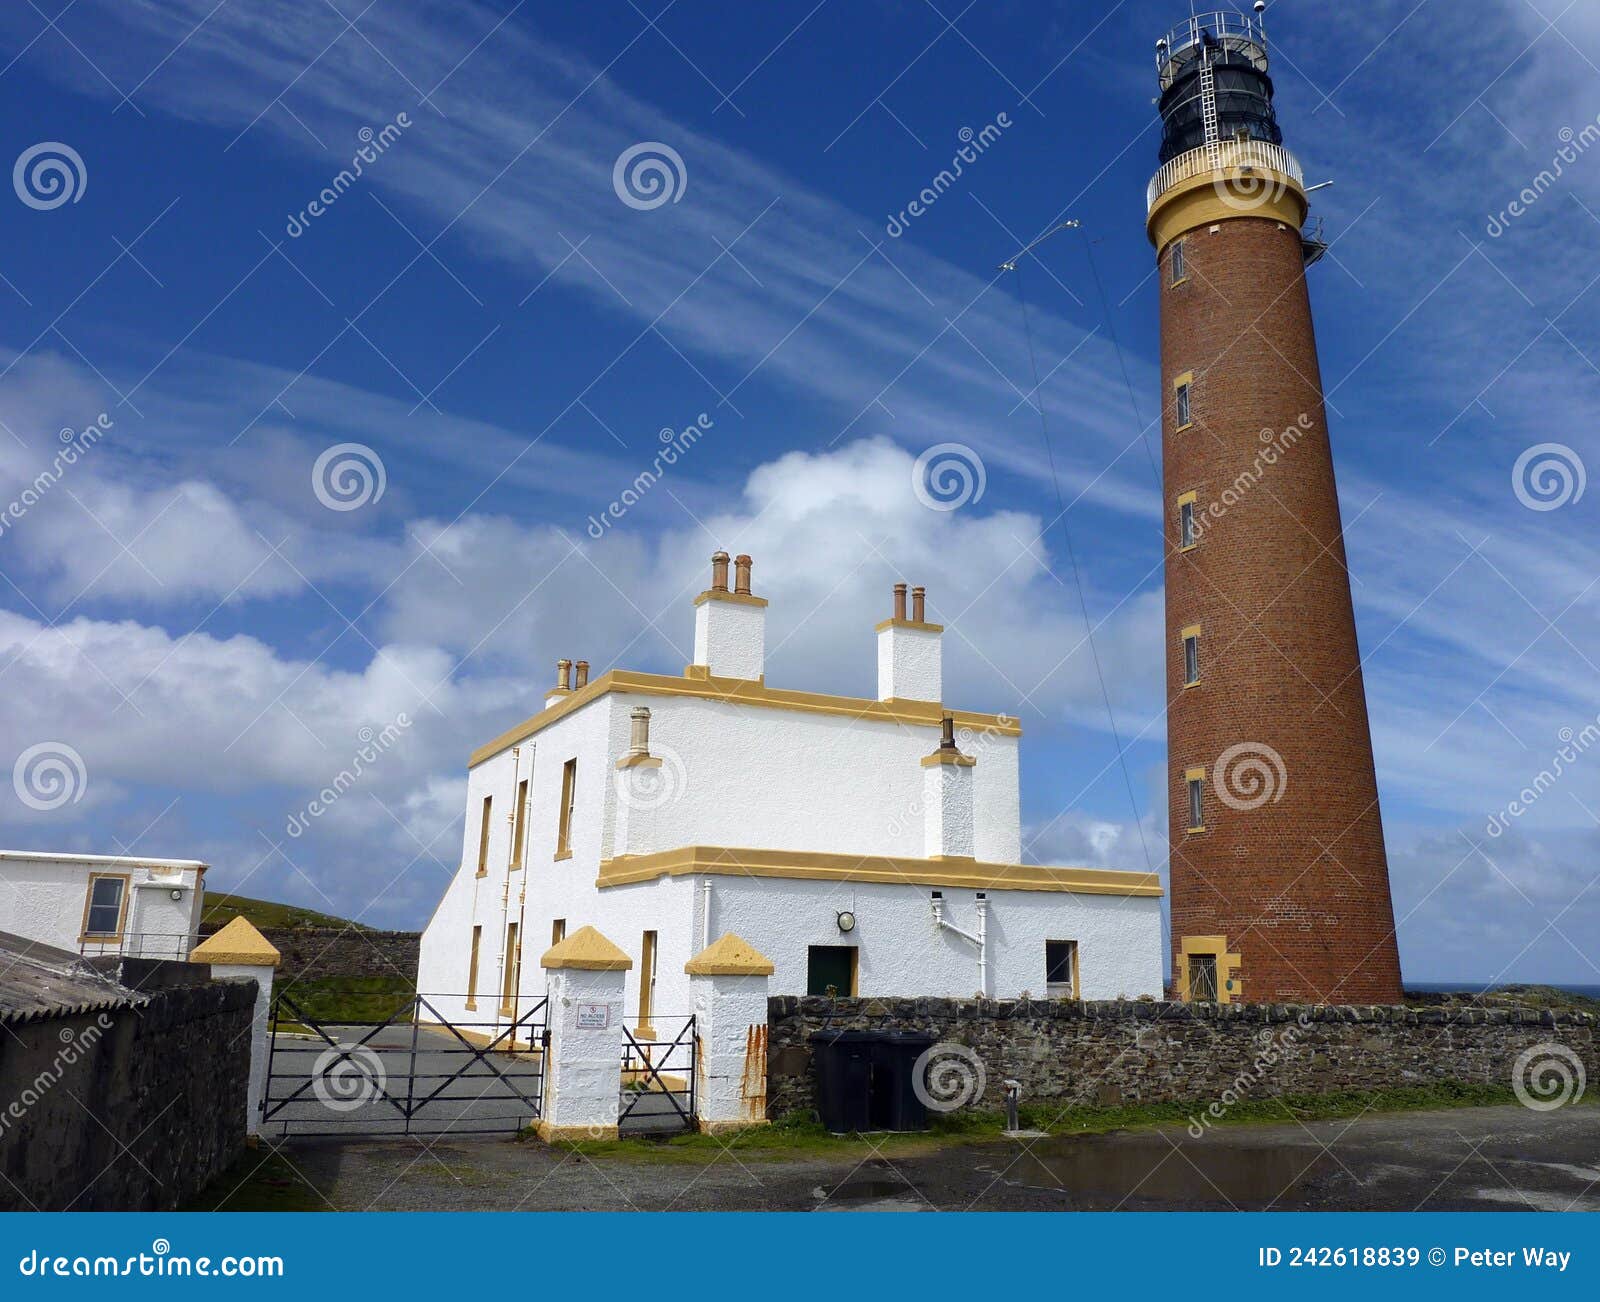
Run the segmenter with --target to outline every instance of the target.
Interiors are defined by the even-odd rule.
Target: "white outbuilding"
[[[32,851],[0,851],[0,931],[86,955],[112,954],[167,959],[186,959],[195,942],[203,901],[206,864],[198,861]]]
[[[878,698],[835,696],[768,686],[764,673],[766,601],[750,592],[750,557],[738,556],[731,588],[727,553],[718,552],[709,589],[695,598],[694,662],[680,676],[613,670],[589,682],[587,661],[561,661],[543,710],[482,747],[470,757],[462,863],[422,937],[418,988],[445,1018],[485,1024],[514,1013],[545,990],[539,956],[570,933],[591,925],[631,957],[625,1015],[634,1028],[691,1011],[686,962],[730,931],[770,959],[772,994],[1115,998],[1160,997],[1162,986],[1161,888],[1155,874],[1020,864],[1019,724],[1011,717],[953,709],[943,703],[940,625],[926,621],[923,589],[895,586],[893,614],[877,626]]]

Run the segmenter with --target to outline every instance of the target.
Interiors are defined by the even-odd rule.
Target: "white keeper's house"
[[[482,747],[470,757],[463,861],[422,937],[418,987],[444,1016],[481,1024],[509,1016],[545,991],[540,956],[569,933],[592,925],[631,957],[625,1015],[633,1027],[691,1012],[685,962],[731,931],[773,961],[770,993],[884,996],[1160,998],[1162,987],[1161,888],[1154,874],[1021,864],[1018,723],[1010,717],[954,709],[943,702],[940,625],[925,621],[923,589],[895,585],[893,615],[877,626],[877,700],[770,687],[764,677],[766,601],[750,593],[750,557],[738,556],[731,590],[727,553],[714,555],[711,587],[695,599],[694,661],[681,676],[614,670],[588,682],[588,662],[563,660],[543,710]]]

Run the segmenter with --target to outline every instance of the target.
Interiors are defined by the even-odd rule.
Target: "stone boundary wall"
[[[980,1001],[927,998],[878,1000],[783,996],[769,998],[768,1112],[772,1118],[816,1107],[816,1078],[808,1036],[823,1029],[917,1031],[968,1050],[983,1067],[984,1089],[965,1106],[1000,1109],[1007,1077],[1021,1081],[1023,1101],[1059,1100],[1063,1105],[1192,1102],[1203,1108],[1224,1098],[1261,1098],[1456,1081],[1510,1086],[1519,1053],[1546,1043],[1567,1047],[1583,1063],[1591,1095],[1600,1087],[1600,1037],[1594,1015],[1529,1009],[1423,1008],[1375,1006],[1207,1005],[1145,1001]],[[962,1067],[953,1065],[946,1082],[960,1086]],[[976,1077],[967,1058],[966,1079]]]
[[[262,934],[281,954],[278,983],[285,986],[300,978],[401,978],[414,983],[418,973],[420,933],[397,931],[365,931],[353,928],[262,928]]]
[[[244,1146],[255,981],[231,980],[158,989],[138,1006],[40,1017],[8,1024],[0,1042],[0,1210],[171,1210],[196,1194],[235,1160]]]

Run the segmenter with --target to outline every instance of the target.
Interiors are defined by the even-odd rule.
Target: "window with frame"
[[[577,758],[566,760],[563,769],[562,788],[555,858],[565,858],[571,856],[571,846],[570,841],[572,821],[575,804]]]
[[[1078,955],[1077,942],[1068,940],[1047,940],[1045,945],[1046,991],[1048,998],[1078,998],[1077,983],[1077,967]]]
[[[491,824],[492,796],[485,796],[482,801],[478,855],[476,875],[480,877],[488,875],[488,855]]]
[[[121,876],[99,875],[90,878],[83,930],[86,937],[115,937],[121,934],[127,879]]]
[[[1180,547],[1185,549],[1193,547],[1197,544],[1198,536],[1196,528],[1195,501],[1191,499],[1180,502],[1179,506],[1180,516]]]
[[[1185,427],[1191,423],[1191,405],[1190,398],[1191,382],[1186,380],[1178,383],[1175,387],[1175,423],[1178,428]]]
[[[1175,285],[1186,278],[1186,266],[1185,243],[1181,239],[1173,242],[1169,258],[1170,278],[1169,283]]]
[[[518,923],[509,922],[506,929],[505,950],[503,959],[500,1010],[501,1016],[513,1016],[520,981],[521,948]]]
[[[1188,996],[1191,1001],[1214,1002],[1218,1001],[1217,956],[1211,953],[1193,953],[1188,956]]]
[[[1199,655],[1199,630],[1185,631],[1182,640],[1183,646],[1184,686],[1190,686],[1197,684],[1200,678]]]
[[[566,938],[566,918],[557,918],[552,921],[551,936],[551,948],[559,944]]]
[[[641,945],[640,984],[638,1028],[653,1031],[652,1018],[657,977],[658,935],[655,930],[643,931]]]
[[[1186,778],[1189,807],[1189,832],[1204,830],[1204,780],[1203,776],[1190,776]]]
[[[512,855],[509,867],[512,871],[523,867],[524,858],[526,823],[529,795],[529,779],[523,779],[518,783],[514,819],[514,826]]]
[[[473,926],[471,933],[469,964],[465,1007],[469,1010],[475,1010],[479,970],[482,926]]]

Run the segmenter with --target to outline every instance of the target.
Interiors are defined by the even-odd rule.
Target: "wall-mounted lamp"
[[[183,888],[174,888],[169,892],[170,898],[174,901],[182,901],[184,894]]]
[[[837,924],[840,931],[847,934],[853,931],[856,925],[856,915],[851,911],[845,910],[837,913]]]

